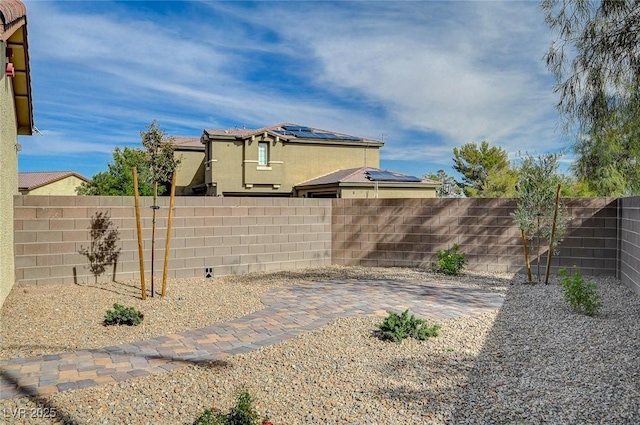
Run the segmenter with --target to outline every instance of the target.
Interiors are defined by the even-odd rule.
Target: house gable
[[[89,179],[73,171],[60,171],[48,172],[20,172],[18,178],[18,188],[21,194],[27,195],[76,195],[75,189],[82,183],[90,181]]]
[[[369,165],[378,167],[379,163],[379,149],[383,146],[383,142],[290,123],[284,123],[258,129],[237,129],[217,130],[205,129],[201,140],[205,147],[205,181],[210,195],[252,195],[292,196],[294,184],[337,169]]]

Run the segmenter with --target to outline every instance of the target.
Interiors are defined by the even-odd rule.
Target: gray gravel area
[[[228,320],[261,308],[260,297],[270,288],[313,280],[356,278],[416,279],[491,290],[505,294],[504,306],[494,313],[437,321],[442,326],[439,337],[425,341],[405,340],[401,345],[382,341],[373,336],[379,317],[347,317],[335,319],[324,327],[255,351],[154,376],[59,393],[37,399],[21,398],[0,402],[0,423],[13,408],[54,408],[58,419],[5,419],[5,423],[134,424],[191,424],[204,408],[214,405],[225,410],[232,404],[234,393],[244,385],[256,399],[258,411],[269,415],[276,424],[640,424],[640,298],[613,278],[594,278],[604,307],[592,318],[574,313],[564,301],[556,280],[549,285],[524,285],[522,276],[469,273],[453,279],[418,270],[331,267],[301,271],[250,275],[211,280],[171,281],[167,300],[137,301],[129,291],[134,283],[113,284],[102,287],[58,287],[53,292],[26,292],[16,287],[0,312],[3,358],[124,343]],[[147,324],[147,328],[106,328],[99,324],[105,311],[114,301],[137,306],[163,323]]]

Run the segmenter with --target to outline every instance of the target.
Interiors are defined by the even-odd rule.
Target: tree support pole
[[[174,171],[172,175],[170,198],[170,202],[168,218],[167,231],[165,249],[164,262],[163,275],[161,296],[164,297],[166,294],[166,288],[168,269],[169,257],[170,245],[171,233],[174,210],[174,203],[175,193],[176,177],[177,173]]]
[[[554,216],[553,218],[552,229],[551,233],[548,253],[545,280],[545,284],[548,284],[549,277],[552,257],[553,253],[553,249],[556,227],[559,205],[561,186],[561,184],[558,184],[555,202]]]
[[[140,214],[140,207],[138,185],[138,180],[137,167],[132,167],[133,177],[135,206],[136,221],[138,241],[139,261],[140,266],[141,288],[141,295],[143,300],[146,300],[146,287],[144,271],[144,255],[142,239],[141,219]]]
[[[153,194],[152,217],[152,234],[151,257],[151,297],[155,297],[154,282],[154,271],[155,249],[155,240],[156,218],[156,211],[160,208],[156,205],[157,201],[157,190],[158,184],[157,180],[153,182]]]
[[[521,229],[521,234],[524,252],[526,267],[527,268],[528,278],[529,282],[532,282],[531,266],[530,265],[528,250],[526,239],[526,237],[524,229]]]

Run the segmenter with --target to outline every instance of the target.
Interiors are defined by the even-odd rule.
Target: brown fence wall
[[[623,198],[619,199],[620,207],[620,273],[619,277],[622,282],[640,295],[640,197],[634,197],[632,198]]]
[[[205,268],[211,268],[213,276],[246,273],[254,271],[291,269],[331,264],[331,201],[319,199],[176,197],[168,277],[200,277],[205,275]],[[14,210],[16,282],[24,284],[73,283],[74,279],[84,282],[94,279],[88,269],[88,259],[78,251],[90,244],[90,223],[92,216],[98,212],[108,212],[119,232],[121,251],[116,270],[116,279],[139,278],[139,264],[134,202],[131,197],[15,196]],[[158,200],[155,260],[155,277],[162,276],[169,198],[163,197]],[[144,235],[144,251],[146,277],[149,281],[151,258],[152,198],[141,198]]]
[[[468,269],[475,271],[506,272],[524,272],[524,259],[520,232],[510,215],[516,206],[514,201],[506,199],[377,199],[360,200],[340,199],[333,201],[333,231],[332,260],[334,264],[347,265],[427,267],[437,260],[436,250],[449,248],[455,243],[459,244],[461,251],[467,254]],[[616,275],[618,250],[616,200],[607,198],[590,199],[569,199],[565,200],[572,218],[568,232],[558,254],[552,261],[552,270],[555,274],[559,268],[578,266],[583,274],[604,275]],[[542,275],[546,264],[546,254],[541,263]],[[538,270],[535,259],[532,264],[534,273]],[[534,256],[536,247],[530,247]],[[546,253],[547,249],[541,249],[541,253]]]
[[[458,243],[469,260],[468,269],[476,271],[525,272],[520,233],[510,214],[516,206],[513,201],[500,199],[332,199],[177,197],[170,253],[169,277],[199,277],[205,275],[205,268],[211,268],[214,276],[265,270],[278,270],[335,264],[344,265],[429,267],[437,258],[436,251]],[[86,282],[93,279],[88,269],[88,260],[78,251],[90,243],[89,227],[92,216],[98,212],[108,212],[119,231],[121,251],[115,277],[120,280],[139,277],[135,214],[132,197],[20,196],[16,196],[14,214],[16,283],[27,284]],[[640,277],[640,197],[616,200],[607,198],[565,200],[572,218],[568,233],[552,263],[554,274],[559,268],[577,266],[585,274],[617,275],[628,285],[637,288]],[[160,277],[162,272],[169,199],[159,198],[156,240],[155,275]],[[151,198],[142,198],[145,258],[148,281],[150,268]],[[540,250],[543,255],[541,269],[544,274],[546,248]],[[533,260],[534,274],[538,265]]]

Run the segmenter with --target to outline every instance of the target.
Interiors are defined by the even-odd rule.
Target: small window
[[[264,142],[259,142],[258,145],[258,165],[263,166],[267,166],[268,164],[268,143]]]

